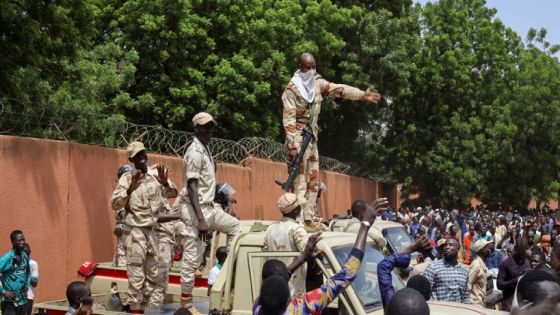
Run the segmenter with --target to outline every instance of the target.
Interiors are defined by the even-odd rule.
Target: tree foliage
[[[464,206],[473,198],[479,198],[486,203],[526,206],[533,195],[542,198],[555,197],[558,187],[557,156],[558,142],[555,138],[558,103],[554,99],[555,92],[551,89],[560,80],[558,59],[534,47],[532,40],[537,35],[530,31],[528,44],[524,46],[519,36],[494,17],[496,11],[485,7],[484,1],[441,0],[437,3],[427,3],[422,14],[422,47],[413,60],[419,70],[412,79],[412,99],[401,99],[392,112],[390,132],[384,143],[388,151],[387,160],[396,178],[404,183],[404,194],[420,193],[421,199],[437,204]],[[541,40],[547,33],[542,31],[538,33]]]
[[[340,100],[324,100],[320,123],[321,130],[320,154],[368,166],[385,181],[402,183],[405,196],[419,194],[421,200],[446,205],[465,205],[474,197],[491,204],[524,205],[533,197],[542,200],[556,198],[559,188],[560,67],[557,56],[560,46],[547,42],[545,29],[531,29],[524,40],[495,17],[496,11],[487,7],[484,0],[441,0],[423,7],[410,1],[319,0],[307,1],[279,0],[230,1],[96,0],[56,1],[0,0],[0,50],[4,63],[0,69],[0,100],[3,112],[12,112],[12,130],[27,130],[34,120],[17,119],[20,114],[39,114],[48,121],[65,117],[75,140],[106,136],[104,132],[122,120],[189,131],[191,117],[201,109],[212,113],[219,122],[217,136],[234,139],[250,136],[261,136],[283,141],[280,95],[297,66],[297,56],[305,51],[315,54],[319,73],[330,81],[349,84],[364,89],[371,83],[384,97],[379,106]],[[50,137],[53,130],[38,125],[27,134]]]

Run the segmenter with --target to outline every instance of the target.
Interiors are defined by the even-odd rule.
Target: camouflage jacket
[[[310,126],[317,141],[318,137],[318,118],[321,108],[321,103],[324,97],[330,96],[352,100],[359,100],[364,96],[364,91],[354,87],[342,84],[331,83],[324,79],[319,75],[316,76],[316,90],[315,97],[312,103],[308,103],[299,93],[296,86],[291,81],[286,87],[282,95],[283,109],[283,124],[286,135],[286,143],[289,149],[298,149],[301,130],[306,127]]]

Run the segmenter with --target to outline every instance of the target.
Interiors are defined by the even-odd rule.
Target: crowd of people
[[[420,250],[416,258],[416,264],[410,264],[411,256],[406,251],[390,255],[379,264],[378,271],[380,289],[384,298],[384,304],[388,306],[387,289],[390,285],[390,271],[394,268],[411,268],[409,281],[418,276],[424,277],[430,285],[429,299],[478,305],[482,307],[497,308],[507,312],[528,309],[548,299],[555,299],[559,293],[560,251],[560,212],[547,206],[537,209],[528,209],[521,211],[510,209],[492,209],[480,205],[463,210],[449,209],[440,209],[427,207],[388,209],[378,219],[398,222],[404,226],[417,247],[419,242],[428,241],[432,250]]]

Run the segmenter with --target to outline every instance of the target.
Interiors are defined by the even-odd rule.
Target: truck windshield
[[[407,247],[412,243],[411,239],[404,229],[400,227],[390,227],[392,228],[387,228],[382,231],[384,237],[388,240],[389,246],[392,252],[400,252],[403,248]],[[415,261],[418,255],[418,251],[411,254],[412,259],[410,260]]]
[[[390,244],[394,252],[400,252],[404,248],[409,246],[412,242],[409,236],[403,228],[397,227],[393,227],[391,228],[387,228],[383,230],[383,234]]]
[[[351,285],[359,300],[366,310],[374,308],[382,307],[382,301],[378,283],[377,272],[377,265],[384,257],[382,253],[373,247],[373,244],[368,243],[360,269],[355,279]],[[342,267],[344,265],[353,246],[349,245],[347,246],[333,248],[334,255]],[[402,283],[398,280],[398,276],[393,272],[392,275],[394,288],[397,290],[403,287]]]

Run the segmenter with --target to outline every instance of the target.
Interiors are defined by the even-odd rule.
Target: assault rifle
[[[313,133],[307,128],[304,128],[302,131],[303,140],[299,151],[296,157],[289,167],[289,176],[285,184],[278,180],[275,180],[275,183],[279,185],[284,191],[289,192],[298,173],[300,169],[304,154],[310,142],[313,137]]]

